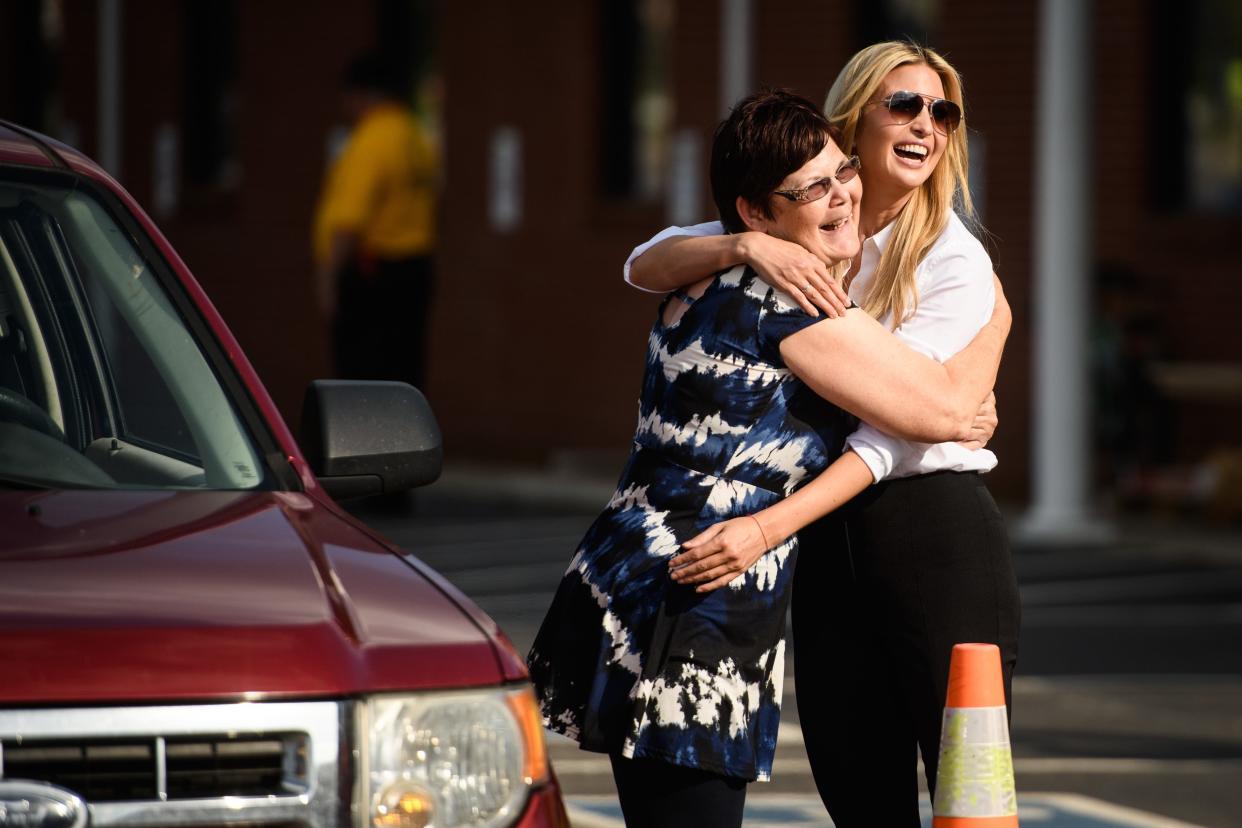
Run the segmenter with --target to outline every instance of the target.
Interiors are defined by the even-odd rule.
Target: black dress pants
[[[918,826],[917,755],[921,750],[929,789],[934,790],[951,649],[960,642],[995,643],[1000,647],[1007,704],[1017,655],[1020,601],[1002,517],[979,474],[939,472],[877,483],[836,514],[802,531],[792,604],[796,698],[806,746],[818,790],[837,828]]]
[[[335,368],[338,378],[353,379],[403,381],[425,391],[426,346],[433,289],[433,269],[431,256],[420,256],[396,260],[374,259],[363,262],[353,262],[338,276],[338,308],[333,332]]]
[[[713,828],[741,828],[748,781],[652,759],[628,759],[614,754],[610,756],[619,798],[627,828],[684,828],[688,826],[701,826]]]

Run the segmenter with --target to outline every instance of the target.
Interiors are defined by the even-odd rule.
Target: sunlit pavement
[[[1242,814],[1232,809],[1242,777],[1242,758],[1237,758],[1238,701],[1242,699],[1242,678],[1218,677],[1076,677],[1015,679],[1014,762],[1022,824],[1064,828],[1093,828],[1097,826],[1146,826],[1150,828],[1220,827],[1242,825]],[[791,676],[786,677],[785,716],[780,732],[772,782],[749,787],[746,825],[832,826],[815,791],[796,718]],[[549,751],[578,826],[621,826],[607,756],[583,751],[567,738],[549,735]],[[1231,730],[1214,743],[1206,737],[1214,727]],[[1185,821],[1190,814],[1202,814],[1203,822]],[[1161,815],[1183,813],[1182,821]],[[930,825],[929,805],[925,822]]]
[[[1117,543],[1089,548],[1041,548],[1018,544],[1014,556],[1023,598],[1023,628],[1012,725],[1014,764],[1023,826],[1125,826],[1229,828],[1242,825],[1242,617],[1242,535],[1227,528],[1157,524],[1123,526]],[[542,477],[478,473],[465,480],[461,475],[418,493],[413,511],[362,514],[377,529],[433,566],[497,620],[522,653],[528,648],[568,559],[610,487]],[[772,782],[750,787],[747,825],[831,826],[815,794],[798,727],[792,674],[786,677],[783,722]],[[621,826],[607,758],[551,737],[550,754],[578,826]]]
[[[1018,816],[1022,826],[1046,828],[1198,828],[1192,824],[1155,816],[1081,796],[1065,794],[1034,794],[1020,799]],[[827,818],[817,796],[787,795],[757,795],[748,797],[744,823],[747,828],[830,828],[834,824]],[[624,824],[615,798],[604,796],[575,796],[568,799],[569,814],[574,828],[623,828]],[[931,805],[924,798],[921,808],[924,826],[932,826]]]

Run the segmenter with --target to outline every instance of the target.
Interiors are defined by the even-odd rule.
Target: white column
[[[1089,478],[1091,465],[1088,331],[1092,259],[1092,193],[1089,155],[1093,147],[1089,98],[1093,80],[1090,45],[1092,4],[1083,0],[1043,0],[1040,10],[1035,158],[1032,433],[1033,503],[1017,532],[1028,539],[1076,541],[1097,539],[1106,529],[1093,519]]]
[[[122,44],[122,22],[123,0],[98,0],[97,57],[98,61],[97,82],[97,120],[98,124],[96,158],[100,165],[114,177],[119,179],[121,174],[122,128],[121,124]]]
[[[719,77],[720,83],[720,110],[723,118],[739,99],[753,90],[754,64],[753,11],[753,0],[721,0],[720,12],[721,24],[720,65]]]

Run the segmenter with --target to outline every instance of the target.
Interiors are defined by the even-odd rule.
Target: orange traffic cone
[[[994,644],[956,644],[952,652],[946,704],[944,712],[933,812],[933,828],[1018,828],[1016,794],[1006,712],[999,648]]]

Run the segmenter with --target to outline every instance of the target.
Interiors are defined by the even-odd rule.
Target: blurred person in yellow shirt
[[[434,144],[405,98],[402,80],[379,56],[365,55],[351,61],[343,76],[343,105],[353,128],[344,146],[329,168],[315,214],[314,235],[317,301],[332,326],[334,368],[341,378],[400,380],[423,388],[429,309],[433,294],[437,165]]]

